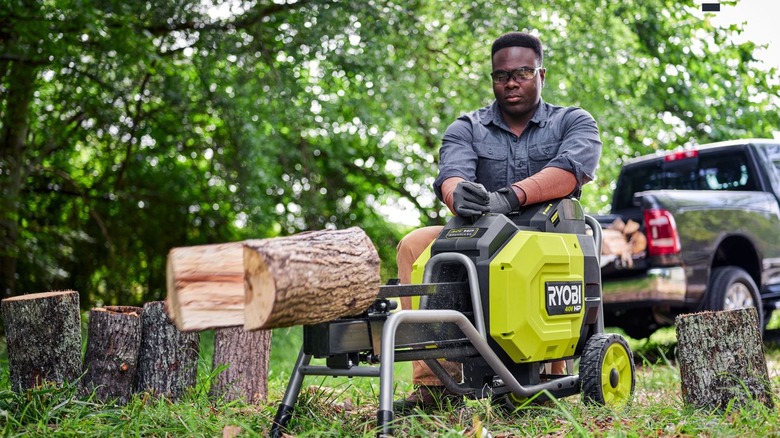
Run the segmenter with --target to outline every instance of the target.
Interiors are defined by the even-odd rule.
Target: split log
[[[209,394],[213,397],[220,397],[229,401],[242,399],[250,403],[258,403],[266,400],[267,394],[268,370],[270,354],[272,332],[267,330],[246,331],[240,326],[216,329],[214,342],[213,369],[217,371],[220,367],[227,366],[212,380]]]
[[[40,386],[46,382],[61,384],[76,381],[81,373],[81,351],[82,341],[79,302],[79,294],[74,291],[58,291],[23,295],[4,299],[1,304],[4,329],[6,336],[11,388],[16,391],[22,391]]]
[[[764,357],[762,340],[755,308],[728,311],[706,312],[678,316],[676,320],[676,329],[678,341],[678,354],[683,400],[685,404],[691,407],[709,409],[724,409],[731,404],[744,405],[751,400],[756,400],[771,408],[773,406],[772,395],[766,362]]]
[[[95,392],[95,398],[102,403],[114,400],[118,404],[126,404],[132,393],[137,367],[141,338],[142,318],[141,320],[142,309],[138,307],[124,306],[105,306],[107,307],[91,309],[87,345],[84,362],[84,376],[82,382],[82,390],[86,393]]]
[[[376,298],[380,286],[379,259],[376,249],[362,229],[354,227],[344,230],[316,231],[285,237],[244,242],[244,257],[246,301],[244,326],[246,330],[266,329],[324,322],[344,316],[359,314],[368,308]]]
[[[187,389],[196,386],[197,366],[199,356],[200,338],[199,333],[184,333],[178,330],[168,318],[163,301],[147,302],[143,307],[141,340],[138,363],[134,387],[134,392],[142,392],[147,391],[157,396],[163,396],[174,401],[184,394]]]
[[[244,303],[245,299],[244,284],[243,248],[241,242],[176,248],[169,252],[167,260],[167,297],[169,314],[180,331],[191,331],[244,324]]]

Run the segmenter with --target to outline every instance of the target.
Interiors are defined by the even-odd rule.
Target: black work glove
[[[514,191],[511,186],[502,188],[494,192],[489,193],[489,201],[488,206],[491,213],[509,214],[514,211],[518,211],[520,207],[519,201]]]
[[[491,210],[489,208],[490,195],[481,184],[469,181],[460,181],[453,192],[453,208],[458,215],[464,217],[478,216]]]

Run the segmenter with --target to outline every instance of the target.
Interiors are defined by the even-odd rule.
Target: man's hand
[[[520,204],[517,196],[511,188],[507,187],[489,193],[489,199],[488,208],[491,213],[509,214],[513,211],[519,210]]]
[[[491,199],[490,195],[481,184],[469,181],[460,181],[453,192],[453,208],[458,215],[464,217],[478,216],[490,211],[489,204]]]

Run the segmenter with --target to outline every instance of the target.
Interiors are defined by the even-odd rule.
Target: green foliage
[[[164,297],[166,254],[172,247],[275,236],[322,228],[363,227],[381,252],[383,279],[394,276],[395,245],[409,226],[392,223],[383,212],[390,206],[404,206],[404,223],[441,224],[448,213],[431,194],[440,135],[457,115],[491,103],[489,45],[498,34],[511,30],[535,30],[546,46],[544,99],[555,104],[583,106],[597,118],[605,146],[597,181],[586,188],[582,201],[590,211],[606,212],[619,164],[628,157],[687,144],[749,136],[766,137],[779,129],[777,71],[761,71],[753,59],[751,43],[735,45],[729,38],[739,29],[717,29],[697,11],[696,2],[646,1],[636,4],[589,0],[574,3],[554,0],[511,6],[498,2],[391,1],[346,2],[331,0],[286,2],[170,2],[94,0],[45,2],[7,2],[0,5],[0,288],[4,295],[66,288],[81,291],[83,307],[104,304],[138,304]]]

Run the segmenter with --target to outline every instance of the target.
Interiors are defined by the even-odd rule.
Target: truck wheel
[[[731,310],[754,307],[757,311],[759,329],[763,331],[764,325],[764,312],[757,286],[751,277],[742,268],[731,266],[714,268],[708,287],[705,309],[714,311]]]
[[[630,401],[635,388],[635,367],[631,350],[623,337],[616,334],[599,333],[592,336],[586,343],[580,362],[580,381],[583,401],[587,403],[618,408],[626,406]]]

